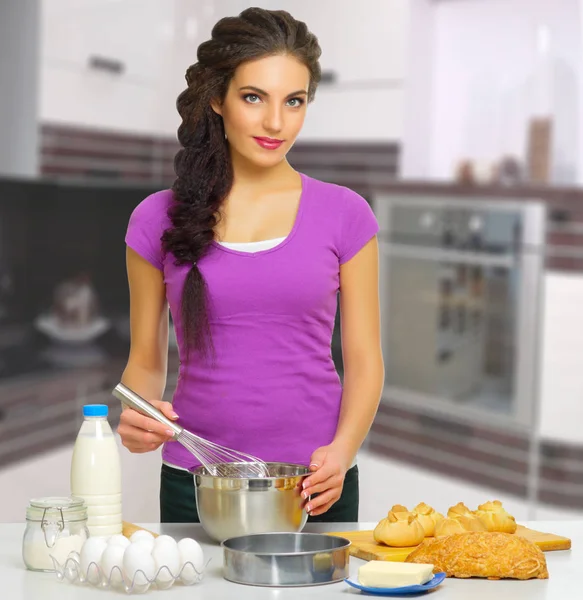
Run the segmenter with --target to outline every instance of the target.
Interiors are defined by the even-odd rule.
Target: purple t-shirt
[[[319,181],[301,174],[302,190],[298,213],[292,230],[282,243],[270,249],[251,253],[234,250],[214,242],[198,265],[207,283],[210,301],[209,318],[215,351],[214,364],[192,351],[186,361],[180,307],[183,283],[190,266],[176,267],[173,256],[163,253],[160,237],[171,224],[167,214],[173,198],[170,190],[159,191],[145,198],[131,214],[126,237],[127,245],[163,272],[167,297],[175,327],[180,359],[178,381],[173,400],[180,424],[196,434],[219,444],[257,456],[263,460],[308,465],[313,451],[333,440],[337,428],[342,392],[341,384],[332,359],[331,345],[339,288],[339,266],[353,257],[378,231],[378,223],[367,201],[348,188]],[[163,460],[190,470],[200,463],[179,443],[167,443],[163,449]]]

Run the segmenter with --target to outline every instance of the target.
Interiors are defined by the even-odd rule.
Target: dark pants
[[[160,519],[162,523],[200,523],[196,504],[193,476],[189,473],[163,464],[161,472],[160,501]],[[341,496],[339,500],[324,514],[308,518],[308,522],[358,522],[359,494],[359,483],[358,466],[356,465],[347,471]]]

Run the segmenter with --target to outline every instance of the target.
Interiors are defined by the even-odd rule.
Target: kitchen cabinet
[[[85,128],[151,134],[155,120],[156,91],[153,87],[141,85],[123,78],[89,70],[70,70],[55,66],[44,66],[41,75],[41,114],[43,122],[81,126]],[[74,157],[66,159],[74,161]]]
[[[70,2],[59,0],[43,3],[42,56],[44,65],[75,71],[80,74],[88,68],[89,57],[93,55],[122,62],[125,68],[122,77],[135,83],[153,83],[159,74],[162,46],[169,41],[174,26],[172,3],[162,3],[157,0],[125,0],[121,2]]]
[[[376,142],[400,139],[402,130],[403,89],[345,90],[321,86],[317,92],[315,101],[309,106],[304,127],[299,137],[300,141],[341,141]]]
[[[164,4],[154,0],[126,0],[122,2],[85,2],[73,3],[60,0],[45,3],[42,24],[40,117],[43,122],[65,123],[93,128],[152,133],[156,119],[156,101],[162,75],[167,71],[167,56],[172,43],[174,13],[170,3]],[[119,73],[97,70],[89,65],[92,56],[121,63],[123,71]]]
[[[579,273],[547,272],[545,277],[543,306],[544,306],[542,341],[543,345],[541,360],[541,399],[540,432],[545,439],[557,440],[583,448],[583,376],[581,370],[581,358],[583,354],[583,275]],[[572,460],[572,467],[580,471],[581,483],[583,483],[583,461]],[[583,499],[583,484],[579,493]]]
[[[109,130],[130,131],[174,136],[179,122],[174,108],[177,97],[185,88],[184,75],[189,65],[195,62],[198,45],[208,38],[215,22],[225,16],[237,14],[254,3],[241,0],[225,0],[220,2],[177,0],[162,3],[157,0],[125,0],[121,2],[101,2],[56,0],[45,3],[42,29],[41,94],[40,115],[43,122],[67,123]],[[401,138],[408,12],[407,0],[373,0],[365,11],[351,2],[328,0],[300,0],[286,7],[296,18],[303,20],[319,38],[323,51],[321,59],[322,69],[335,72],[337,80],[331,84],[322,84],[317,105],[312,110],[303,135],[306,140],[385,140]],[[119,74],[92,69],[87,65],[91,56],[120,61],[125,69]],[[258,4],[267,9],[282,9],[281,3],[267,0]]]
[[[308,26],[317,36],[323,51],[321,62],[323,69],[334,71],[337,75],[339,84],[350,82],[364,84],[376,81],[401,80],[405,78],[406,62],[406,47],[409,9],[409,0],[370,0],[360,3],[349,0],[299,0],[284,6],[275,0],[260,2],[260,6],[271,9],[286,8],[295,18],[305,21]]]

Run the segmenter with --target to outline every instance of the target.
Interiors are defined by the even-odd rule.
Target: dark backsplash
[[[8,310],[8,319],[11,323],[28,322],[51,305],[53,291],[56,284],[81,272],[89,274],[97,291],[103,310],[108,313],[126,310],[128,300],[125,267],[125,253],[124,236],[131,211],[141,200],[156,189],[123,187],[119,188],[8,180],[0,180],[0,273],[9,273],[13,285],[2,302]]]

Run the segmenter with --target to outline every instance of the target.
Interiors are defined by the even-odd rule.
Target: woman
[[[175,160],[177,178],[172,189],[157,192],[143,200],[132,213],[126,237],[131,319],[131,349],[122,382],[159,407],[165,414],[199,436],[268,461],[302,464],[311,467],[302,494],[313,496],[306,506],[310,520],[358,521],[358,469],[354,460],[375,416],[384,377],[379,328],[377,221],[365,200],[347,188],[315,180],[294,170],[285,158],[303,126],[308,101],[313,100],[320,75],[320,50],[316,37],[286,12],[249,8],[236,17],[222,19],[213,27],[212,38],[198,47],[198,62],[186,71],[187,88],[176,102],[183,121],[177,134],[182,147]],[[160,494],[161,522],[198,522],[191,470],[199,463],[158,423],[126,408],[118,429],[124,445],[132,452],[149,452],[164,444]],[[180,355],[178,382],[172,404],[160,402],[166,383],[169,307],[173,318]],[[344,390],[331,357],[331,340],[339,290],[342,322]]]

